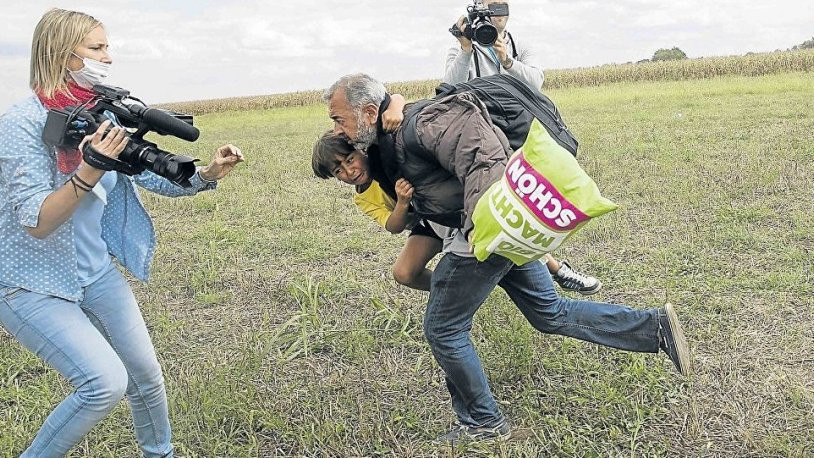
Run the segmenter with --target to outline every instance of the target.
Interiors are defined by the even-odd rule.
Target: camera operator
[[[492,47],[486,47],[479,44],[462,35],[457,38],[461,46],[452,47],[448,52],[445,73],[443,81],[450,84],[465,82],[475,77],[487,76],[499,73],[507,73],[525,82],[534,89],[541,90],[544,80],[544,73],[531,59],[532,54],[529,48],[518,43],[506,29],[509,16],[491,16],[490,21],[497,28],[498,38]],[[505,4],[508,8],[509,0],[484,0],[483,4],[487,7],[492,4]],[[466,24],[466,16],[462,16],[457,23],[459,29],[463,34]]]
[[[94,97],[91,87],[104,81],[111,63],[105,29],[97,19],[80,12],[52,9],[43,15],[33,34],[29,84],[35,93],[0,116],[0,229],[4,237],[0,246],[0,323],[15,339],[66,378],[76,389],[52,411],[23,456],[64,456],[127,395],[131,408],[139,447],[145,457],[173,456],[167,401],[162,373],[142,315],[129,285],[112,261],[113,257],[134,276],[146,282],[156,241],[152,223],[137,194],[136,185],[165,196],[177,197],[215,188],[217,182],[244,159],[239,149],[229,144],[218,148],[210,164],[197,170],[186,189],[148,171],[132,176],[96,169],[84,161],[81,150],[49,149],[42,139],[47,110],[79,105]],[[105,120],[95,133],[84,138],[99,154],[115,159],[129,143],[125,129]]]

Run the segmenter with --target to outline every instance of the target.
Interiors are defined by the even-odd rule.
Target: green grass
[[[595,67],[545,70],[544,91],[557,89],[625,83],[661,81],[679,81],[739,75],[753,77],[792,72],[814,72],[814,49],[749,54],[742,56],[712,57],[666,61],[619,64],[608,64]],[[318,104],[322,102],[322,90],[296,92],[180,102],[163,104],[165,108],[196,115],[232,111],[261,110]],[[398,93],[409,99],[431,97],[441,80],[428,80],[387,83],[389,92]]]
[[[207,158],[216,145],[226,141],[240,145],[249,160],[215,192],[178,200],[144,196],[156,223],[160,243],[150,286],[134,284],[165,372],[176,444],[180,456],[589,456],[812,456],[814,440],[813,328],[814,160],[814,76],[807,72],[752,78],[743,77],[561,89],[550,93],[581,142],[580,163],[621,209],[592,223],[557,254],[602,279],[605,286],[597,299],[645,308],[674,302],[694,350],[696,374],[684,380],[662,355],[631,354],[534,332],[502,292],[495,292],[478,314],[473,336],[501,407],[522,434],[512,441],[453,451],[432,446],[430,440],[453,425],[453,418],[442,374],[422,337],[421,320],[427,296],[395,285],[388,274],[405,238],[388,235],[353,209],[349,187],[311,177],[310,145],[329,124],[324,106],[204,115],[196,119],[203,138],[193,145],[161,139],[161,146]],[[7,336],[0,334],[0,455],[16,456],[24,449],[51,408],[70,391],[66,383]],[[139,456],[124,403],[80,444],[73,456]]]

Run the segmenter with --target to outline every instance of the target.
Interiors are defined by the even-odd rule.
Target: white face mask
[[[103,84],[105,78],[107,78],[111,64],[102,62],[88,58],[81,58],[84,65],[81,69],[74,71],[69,71],[69,74],[74,81],[81,87],[88,89],[92,89],[94,85]],[[79,58],[75,53],[74,55]]]

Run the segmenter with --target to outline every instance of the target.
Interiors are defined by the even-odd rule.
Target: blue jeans
[[[567,336],[624,350],[656,353],[659,348],[658,309],[636,310],[623,306],[564,298],[557,295],[549,271],[540,262],[531,262],[523,266],[517,266],[505,258],[493,255],[482,263],[471,257],[464,257],[449,253],[443,257],[434,271],[428,306],[424,321],[425,334],[434,355],[446,375],[446,382],[452,398],[453,408],[461,425],[491,427],[499,425],[504,419],[491,392],[480,361],[469,336],[472,326],[473,316],[496,286],[503,288],[528,321],[540,332]]]
[[[169,457],[173,455],[167,401],[161,369],[137,303],[129,285],[117,269],[111,265],[110,270],[83,291],[83,299],[75,302],[11,287],[0,287],[0,324],[24,346],[55,369],[76,389],[53,410],[22,457],[62,457],[117,405],[126,393],[132,411],[136,436],[142,453],[147,457]]]

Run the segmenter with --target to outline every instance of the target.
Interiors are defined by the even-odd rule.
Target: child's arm
[[[397,196],[397,201],[392,213],[385,223],[385,229],[394,234],[401,233],[406,227],[409,220],[408,212],[413,194],[413,186],[406,180],[402,178],[395,183],[395,188]]]
[[[403,96],[399,94],[393,94],[391,97],[390,103],[387,109],[382,114],[382,125],[385,131],[396,131],[400,126],[404,117],[403,112],[406,102]]]

